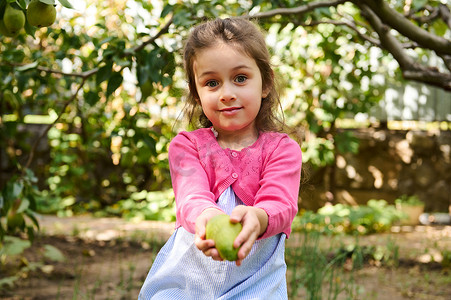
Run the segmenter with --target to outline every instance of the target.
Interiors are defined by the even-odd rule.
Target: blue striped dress
[[[158,254],[141,289],[138,299],[142,300],[155,299],[162,300],[166,299],[170,300],[179,299],[187,300],[218,299],[287,299],[286,274],[286,266],[284,257],[285,243],[285,234],[281,233],[272,237],[255,241],[250,253],[243,261],[241,266],[236,266],[235,262],[223,261],[216,261],[204,255],[194,244],[194,235],[180,226],[174,232]],[[220,196],[217,204],[229,215],[235,206],[243,204],[230,187]]]

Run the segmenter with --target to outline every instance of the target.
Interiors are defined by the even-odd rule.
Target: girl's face
[[[222,42],[217,45],[203,50],[196,54],[193,64],[193,68],[197,92],[199,96],[199,101],[204,113],[211,122],[220,135],[256,135],[255,120],[261,105],[261,99],[267,96],[267,91],[263,90],[261,74],[255,60],[247,55],[236,46],[227,45]]]

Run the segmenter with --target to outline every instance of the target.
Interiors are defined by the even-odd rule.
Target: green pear
[[[8,89],[6,89],[3,93],[3,98],[5,102],[5,103],[9,103],[10,104],[15,102],[14,99],[15,96],[14,96],[13,92]]]
[[[13,37],[17,35],[17,33],[15,34],[10,33],[8,29],[6,28],[2,19],[0,19],[0,34],[8,37]]]
[[[7,30],[11,35],[15,35],[24,27],[25,23],[25,15],[23,11],[22,10],[13,8],[11,5],[7,4],[5,10],[3,19],[4,25]]]
[[[41,2],[38,0],[34,0],[30,2],[27,8],[27,18],[30,25],[38,27],[47,27],[51,25],[55,22],[56,16],[56,8],[52,5]]]
[[[24,218],[22,213],[10,212],[10,213],[7,217],[7,226],[9,231],[13,231],[17,228],[22,228],[24,224]]]
[[[236,261],[238,258],[238,254],[239,248],[235,248],[233,245],[234,241],[242,229],[241,223],[231,223],[229,216],[225,214],[221,214],[213,217],[208,222],[206,226],[206,238],[211,239],[215,241],[215,246],[218,251],[221,258],[225,259],[229,261]]]

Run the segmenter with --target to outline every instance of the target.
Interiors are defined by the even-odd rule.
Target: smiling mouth
[[[222,112],[230,112],[238,110],[242,108],[243,107],[229,107],[231,108],[226,108],[219,110]]]

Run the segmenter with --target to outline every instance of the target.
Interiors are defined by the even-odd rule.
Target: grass
[[[304,233],[299,247],[287,247],[286,253],[287,271],[287,281],[290,299],[307,299],[311,300],[330,299],[338,299],[339,295],[343,299],[354,299],[362,291],[355,282],[355,268],[363,265],[363,252],[356,245],[352,251],[342,251],[344,247],[337,247],[332,243],[325,249],[320,248],[322,236],[318,233],[314,232]]]

